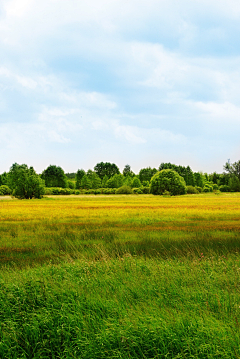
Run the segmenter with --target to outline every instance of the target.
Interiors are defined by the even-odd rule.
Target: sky
[[[122,170],[127,163],[136,174],[142,168],[150,166],[157,168],[163,161],[190,167],[195,171],[223,173],[223,166],[228,159],[232,162],[240,160],[240,0],[40,0],[0,0],[0,173],[7,171],[14,162],[27,164],[40,173],[51,164],[61,166],[65,172],[76,172],[78,168],[91,169],[99,162],[114,162]]]

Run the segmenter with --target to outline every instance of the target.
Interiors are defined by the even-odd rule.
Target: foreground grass
[[[18,272],[3,272],[1,278],[1,294],[0,298],[1,314],[1,331],[0,358],[240,358],[240,339],[239,335],[240,307],[239,279],[240,260],[233,255],[229,258],[210,258],[202,260],[189,261],[148,259],[126,257],[121,259],[104,262],[80,262],[58,265],[50,265]]]
[[[203,195],[169,198],[142,196],[49,198],[39,201],[1,201],[0,206],[0,259],[2,268],[0,274],[0,358],[178,358],[240,358],[240,293],[239,222],[240,218],[239,195]]]

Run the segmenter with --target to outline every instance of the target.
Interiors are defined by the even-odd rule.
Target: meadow
[[[0,200],[0,358],[187,358],[240,358],[240,260],[239,256],[240,240],[240,193],[226,193],[222,194],[205,194],[170,197],[146,195],[80,196],[50,196],[40,200]]]

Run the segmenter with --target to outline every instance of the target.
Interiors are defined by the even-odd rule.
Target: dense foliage
[[[117,164],[106,162],[107,163],[102,162],[95,165],[94,170],[98,176],[102,179],[103,179],[105,175],[109,178],[115,175],[115,174],[119,174],[120,172],[119,168],[115,165]]]
[[[179,195],[186,194],[187,190],[185,181],[184,180],[176,171],[169,169],[165,169],[156,173],[152,178],[150,182],[150,193],[154,194],[155,195],[160,195],[164,194],[165,191],[169,192],[172,195]]]
[[[25,164],[20,165],[15,162],[10,169],[8,176],[8,182],[12,191],[12,195],[20,199],[24,199],[41,198],[44,193],[44,186],[45,188],[44,181],[36,173],[32,167],[28,168],[29,167]]]
[[[67,179],[65,175],[64,171],[61,167],[53,165],[49,165],[47,169],[43,171],[41,176],[43,180],[44,180],[47,187],[60,187],[64,188],[67,187]]]
[[[65,174],[63,169],[54,165],[50,165],[42,172],[41,177],[45,182],[47,189],[44,194],[59,192],[69,194],[77,194],[90,192],[95,194],[102,193],[104,188],[107,194],[115,192],[119,188],[123,186],[127,186],[131,188],[135,194],[149,193],[150,182],[154,175],[158,172],[156,168],[147,167],[140,169],[139,174],[134,174],[129,164],[125,165],[122,174],[116,164],[107,162],[100,162],[91,170],[86,171],[80,168],[75,174],[74,172]],[[224,166],[224,172],[220,174],[215,172],[211,173],[193,172],[189,166],[186,167],[169,163],[162,163],[159,167],[159,171],[168,169],[177,172],[185,181],[187,188],[187,193],[192,194],[196,194],[204,192],[240,192],[240,161],[230,164],[228,161]],[[3,172],[0,177],[0,196],[13,193],[14,189],[14,185],[10,177],[10,173]],[[58,191],[55,190],[51,191],[50,188],[58,188]],[[64,188],[69,190],[64,192]],[[169,192],[167,189],[165,195]],[[7,186],[8,190],[3,186]]]

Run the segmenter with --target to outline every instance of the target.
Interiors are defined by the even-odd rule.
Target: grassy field
[[[0,358],[192,358],[240,358],[240,256],[240,194],[219,194],[212,194],[165,197],[147,195],[133,196],[92,196],[50,197],[39,200],[0,200]]]

